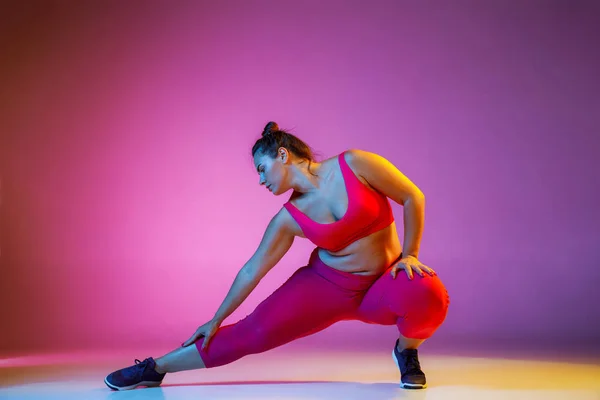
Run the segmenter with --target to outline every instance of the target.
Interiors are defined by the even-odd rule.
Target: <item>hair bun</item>
[[[278,124],[272,121],[265,126],[262,135],[264,137],[273,133],[279,130]]]

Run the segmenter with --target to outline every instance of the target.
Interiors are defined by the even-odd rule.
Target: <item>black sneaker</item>
[[[154,387],[160,386],[166,373],[160,374],[154,370],[156,364],[153,358],[151,357],[141,361],[136,359],[134,365],[129,367],[118,370],[108,375],[104,380],[105,384],[111,389],[120,391],[125,390],[134,389],[139,386]]]
[[[392,354],[401,374],[401,380],[400,387],[408,389],[422,389],[427,387],[425,374],[422,372],[418,358],[418,353],[417,349],[406,349],[401,352],[397,351],[398,342],[397,340]]]

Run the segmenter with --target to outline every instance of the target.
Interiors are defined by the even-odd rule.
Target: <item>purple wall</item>
[[[426,223],[420,259],[438,271],[453,298],[448,319],[434,339],[517,339],[527,343],[564,339],[591,342],[600,337],[598,172],[600,99],[599,7],[592,1],[417,2],[345,1],[115,2],[22,2],[0,6],[1,75],[0,106],[1,220],[0,351],[51,350],[151,343],[178,344],[215,313],[239,267],[252,255],[269,220],[288,196],[274,197],[260,187],[248,152],[267,121],[273,120],[297,134],[327,158],[347,148],[360,148],[384,155],[421,187],[427,198]],[[299,238],[290,252],[228,321],[243,317],[307,260],[312,244]],[[367,338],[394,337],[394,329],[346,322],[312,339],[321,344],[332,338],[361,339],[356,346],[369,346]],[[395,216],[401,226],[402,208],[394,205]]]

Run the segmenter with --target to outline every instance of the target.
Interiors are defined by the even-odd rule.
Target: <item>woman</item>
[[[424,221],[424,197],[421,191],[395,167],[380,155],[360,150],[350,150],[319,163],[314,160],[310,148],[296,136],[279,129],[276,123],[269,122],[251,150],[260,179],[259,183],[277,196],[293,189],[291,197],[271,220],[256,252],[239,271],[227,295],[212,320],[203,325],[179,348],[155,360],[151,357],[108,375],[104,382],[114,390],[126,390],[141,386],[159,386],[167,372],[214,367],[230,363],[247,355],[260,353],[322,330],[340,320],[360,320],[368,323],[397,326],[400,334],[392,353],[401,374],[401,388],[426,388],[426,378],[419,365],[417,347],[432,335],[445,319],[449,302],[446,290],[435,272],[417,259]],[[222,322],[242,303],[270,269],[274,267],[290,248],[296,236],[308,238],[316,245],[307,265],[300,268],[279,288],[258,306],[250,315],[234,324],[221,326]],[[404,244],[400,244],[388,197],[404,206]]]

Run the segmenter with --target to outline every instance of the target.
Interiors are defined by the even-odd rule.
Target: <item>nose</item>
[[[259,178],[259,185],[263,185],[267,182],[261,178]]]

